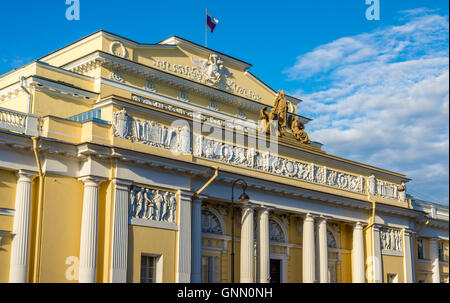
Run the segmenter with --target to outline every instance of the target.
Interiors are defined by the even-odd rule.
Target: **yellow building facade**
[[[304,143],[287,136],[260,136],[260,119],[266,109],[272,109],[280,94],[250,72],[251,64],[175,36],[155,44],[142,44],[105,31],[99,31],[20,68],[0,76],[0,282],[65,282],[69,283],[152,282],[231,282],[233,273],[235,282],[328,283],[379,283],[448,282],[448,208],[407,196],[405,190],[408,179],[405,175],[326,154],[319,142]],[[305,125],[312,120],[296,112],[301,99],[285,95],[287,118]],[[288,124],[287,134],[295,134],[295,129]]]

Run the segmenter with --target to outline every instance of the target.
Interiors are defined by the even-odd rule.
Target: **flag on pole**
[[[212,33],[215,27],[218,23],[219,22],[218,19],[217,19],[213,17],[208,13],[207,14],[207,24],[210,28],[211,32]]]

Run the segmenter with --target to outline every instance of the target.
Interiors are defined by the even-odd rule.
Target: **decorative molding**
[[[100,51],[95,52],[64,66],[67,70],[76,71],[86,70],[87,66],[94,65],[99,65],[129,74],[142,78],[153,80],[163,84],[178,88],[184,91],[189,91],[213,100],[227,103],[233,106],[240,107],[253,112],[258,113],[264,105],[256,103],[252,100],[229,93],[203,84],[192,81],[164,71],[134,62]],[[306,123],[310,120],[304,117]]]
[[[112,54],[119,57],[123,58],[127,58],[128,56],[128,55],[127,51],[122,42],[115,40],[117,41],[113,41],[110,45],[110,50],[111,54]],[[118,46],[121,50],[121,52],[117,52],[115,46]]]
[[[30,89],[34,89],[40,91],[50,94],[72,99],[83,102],[94,102],[98,95],[97,93],[93,92],[74,86],[59,82],[54,81],[54,80],[35,75],[28,77],[24,84],[26,88]],[[0,90],[0,102],[4,102],[12,99],[25,93],[24,92],[19,83],[8,87],[4,89]]]
[[[141,226],[157,228],[163,229],[174,230],[178,231],[179,227],[174,223],[166,222],[162,222],[149,220],[138,218],[130,218],[128,222],[129,222],[130,225],[134,225]]]
[[[247,119],[247,117],[245,113],[245,112],[240,109],[238,109],[236,113],[236,116],[241,119]]]
[[[146,91],[153,92],[153,93],[156,92],[156,89],[153,83],[149,81],[146,81],[145,85],[144,87]]]
[[[219,107],[216,102],[212,101],[210,101],[208,105],[208,108],[215,111],[219,111]]]
[[[15,210],[11,209],[0,208],[0,215],[10,216],[14,216],[15,214]]]
[[[181,91],[178,94],[178,100],[186,102],[190,102],[189,101],[188,95],[185,92]]]
[[[122,82],[123,84],[124,80],[121,74],[117,71],[114,71],[110,73],[110,79],[118,82]]]
[[[222,113],[217,113],[224,118],[218,118],[200,113],[201,108],[193,106],[190,106],[190,104],[183,104],[184,107],[190,107],[190,109],[185,109],[182,107],[170,104],[165,103],[144,97],[132,94],[131,99],[137,102],[148,105],[168,111],[183,115],[188,117],[197,119],[203,122],[208,122],[214,125],[222,127],[226,127],[231,129],[235,129],[244,132],[250,132],[254,133],[257,128],[256,122],[252,121],[234,118],[226,115]],[[167,99],[164,101],[172,101]]]

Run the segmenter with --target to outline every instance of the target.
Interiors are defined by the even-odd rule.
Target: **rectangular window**
[[[142,257],[141,255],[141,283],[155,283],[156,281],[156,257],[152,256],[147,256],[143,255]]]
[[[387,283],[398,283],[398,275],[396,274],[392,274],[388,273],[387,276]]]
[[[425,259],[424,252],[424,240],[422,239],[418,239],[417,242],[418,258],[419,259]]]
[[[440,242],[439,245],[439,260],[442,261],[446,261],[446,249],[445,244],[444,242]]]
[[[220,279],[220,270],[219,257],[207,256],[202,256],[202,283],[219,283]]]

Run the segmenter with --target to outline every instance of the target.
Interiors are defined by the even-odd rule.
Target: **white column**
[[[328,283],[328,258],[327,235],[327,222],[326,218],[320,217],[318,225],[318,251],[319,259],[318,257],[319,263],[318,261],[319,267],[319,283]]]
[[[414,241],[413,232],[410,230],[403,229],[403,242],[404,248],[403,246],[404,254],[404,269],[405,283],[414,283],[415,281],[415,277],[414,260],[413,255],[414,257]]]
[[[429,242],[430,244],[430,257],[432,264],[431,262],[432,278],[432,283],[440,283],[440,275],[439,256],[438,239],[436,238],[431,238]]]
[[[201,283],[202,271],[201,257],[202,255],[202,236],[201,219],[202,213],[201,215],[202,208],[201,203],[201,199],[197,198],[193,200],[192,209],[192,264],[191,283]]]
[[[179,191],[180,202],[177,211],[179,218],[178,244],[176,282],[179,283],[189,283],[191,280],[191,261],[192,263],[191,254],[191,241],[192,231],[191,226],[192,219],[191,206],[191,202],[192,192],[184,191]]]
[[[132,183],[131,181],[117,179],[113,179],[114,189],[113,219],[112,238],[112,255],[110,273],[110,279],[111,283],[126,283],[127,273],[127,260],[128,238],[129,193],[129,189]]]
[[[242,208],[242,213],[241,235],[240,240],[240,283],[254,283],[254,210],[252,206],[247,205]]]
[[[96,177],[88,176],[78,179],[84,183],[84,192],[82,216],[80,247],[79,276],[79,283],[96,283],[97,249],[98,214],[98,202],[99,182],[104,180]]]
[[[315,283],[315,251],[314,228],[314,220],[311,214],[307,214],[304,219],[303,224],[303,232],[302,255],[303,279],[303,283]]]
[[[29,249],[30,214],[32,191],[32,178],[37,174],[27,171],[21,170],[17,173],[18,179],[16,190],[15,211],[12,240],[10,268],[10,283],[27,283],[27,278],[29,255],[28,249]]]
[[[269,257],[270,253],[269,224],[269,208],[259,208],[257,212],[257,275],[257,282],[262,283],[268,283],[270,278],[270,261]]]
[[[373,258],[372,256],[373,278],[373,282],[376,283],[381,283],[383,282],[382,273],[382,261],[381,248],[380,233],[380,229],[379,225],[373,225],[372,228],[372,246],[373,248],[372,253]]]
[[[365,283],[365,271],[364,248],[364,244],[363,227],[361,223],[357,222],[354,226],[353,231],[353,238],[352,257],[353,283]]]

